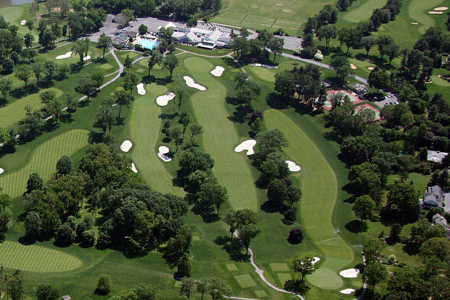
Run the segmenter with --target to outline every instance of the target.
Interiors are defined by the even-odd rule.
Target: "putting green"
[[[442,0],[429,0],[425,1],[421,0],[411,0],[409,4],[408,11],[409,16],[415,21],[419,23],[419,30],[420,33],[425,33],[426,29],[435,25],[436,24],[435,19],[433,15],[428,14],[428,12],[446,1]]]
[[[431,76],[433,84],[435,84],[439,86],[445,87],[449,87],[450,85],[450,83],[447,81],[441,78],[436,75]]]
[[[387,0],[358,0],[357,3],[352,4],[348,11],[343,14],[343,19],[349,22],[356,23],[363,21],[369,20],[370,16],[371,16],[373,11],[382,7],[387,3]]]
[[[300,203],[301,222],[304,226],[305,231],[308,236],[316,245],[324,255],[324,259],[320,268],[328,268],[332,270],[326,277],[335,277],[334,281],[338,282],[338,271],[352,263],[354,255],[352,250],[336,231],[332,223],[333,213],[336,202],[338,189],[336,176],[333,170],[319,149],[309,137],[286,115],[279,111],[273,110],[269,110],[264,113],[264,120],[265,124],[268,129],[278,129],[283,132],[289,144],[285,149],[285,153],[294,161],[303,167],[302,188],[302,199]],[[315,281],[314,284],[321,287],[320,281]]]
[[[271,70],[262,67],[252,66],[248,67],[248,68],[255,76],[264,81],[273,82],[275,81],[275,72]]]
[[[11,22],[15,23],[19,23],[19,19],[22,15],[24,8],[25,7],[17,6],[10,6],[8,7],[0,8],[0,16],[1,14],[4,18],[6,22],[11,23]]]
[[[213,170],[218,179],[218,182],[227,188],[230,203],[234,209],[248,209],[257,210],[258,200],[256,194],[256,189],[253,176],[250,169],[247,158],[241,153],[236,153],[232,150],[243,140],[238,135],[233,123],[227,117],[229,114],[226,109],[225,104],[225,99],[227,91],[223,85],[208,72],[215,67],[205,59],[195,57],[191,57],[184,60],[184,64],[191,76],[198,83],[207,87],[206,91],[201,91],[197,92],[190,98],[196,118],[203,127],[203,143],[206,152],[211,155],[215,162]]]
[[[43,107],[43,105],[40,98],[39,93],[35,93],[22,98],[11,103],[1,108],[0,109],[0,127],[9,127],[17,123],[21,120],[25,118],[26,114],[25,110],[28,105],[33,111],[39,109]],[[56,97],[62,96],[63,92],[59,89],[55,88],[51,88],[40,91],[42,92],[49,90],[56,92]]]
[[[316,271],[312,274],[307,277],[308,281],[312,284],[323,289],[338,289],[343,286],[343,281],[340,277],[335,274],[337,273],[327,268],[321,267]]]
[[[30,161],[22,168],[14,172],[5,174],[0,176],[0,187],[3,188],[3,192],[7,193],[12,197],[17,197],[26,191],[26,183],[31,173],[38,173],[45,182],[55,172],[57,161],[64,155],[70,156],[88,144],[89,131],[86,130],[76,129],[61,134],[43,143],[33,150]]]
[[[6,241],[0,244],[0,265],[1,265],[7,268],[16,269],[33,272],[64,272],[76,269],[82,266],[82,261],[76,257],[57,250],[52,249],[35,245],[25,246],[19,243],[10,241]]]
[[[156,97],[161,95],[167,92],[167,88],[164,86],[153,84],[151,85],[146,85],[147,94],[144,96],[140,96],[134,101],[131,116],[128,127],[130,137],[134,144],[131,154],[132,159],[141,175],[142,175],[146,183],[156,190],[163,193],[173,193],[179,195],[184,195],[181,189],[173,186],[172,181],[172,176],[165,167],[163,162],[158,158],[156,150],[160,145],[156,145],[160,133],[161,121],[159,117],[160,109],[155,102]]]

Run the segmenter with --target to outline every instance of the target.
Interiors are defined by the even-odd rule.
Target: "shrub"
[[[303,232],[301,228],[300,227],[296,227],[292,229],[289,234],[288,241],[292,244],[296,244],[300,243],[303,239]]]
[[[110,280],[109,276],[106,275],[102,275],[99,279],[97,285],[97,287],[95,291],[95,294],[100,295],[107,295],[109,294],[111,289]]]
[[[284,216],[284,222],[288,224],[293,224],[295,222],[296,218],[296,209],[294,208],[290,208],[286,210],[285,209]]]

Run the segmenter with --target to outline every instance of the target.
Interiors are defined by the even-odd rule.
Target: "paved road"
[[[316,61],[312,59],[308,59],[302,58],[301,57],[286,53],[282,53],[282,56],[292,59],[301,61],[307,63],[315,65],[319,67],[331,70],[333,69],[330,65]],[[364,78],[360,76],[352,74],[353,75],[349,75],[358,81],[362,83],[367,85],[368,83],[367,79]]]

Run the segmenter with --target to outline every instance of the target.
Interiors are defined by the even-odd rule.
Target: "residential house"
[[[427,187],[427,189],[423,199],[423,206],[426,208],[432,208],[434,207],[443,208],[445,212],[450,213],[450,193],[445,193],[440,186],[436,185],[435,186]]]

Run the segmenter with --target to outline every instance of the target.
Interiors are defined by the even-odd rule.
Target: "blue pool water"
[[[158,46],[159,43],[158,42],[153,40],[143,39],[141,38],[138,42],[138,44],[142,46],[145,49],[153,50],[154,48]]]

